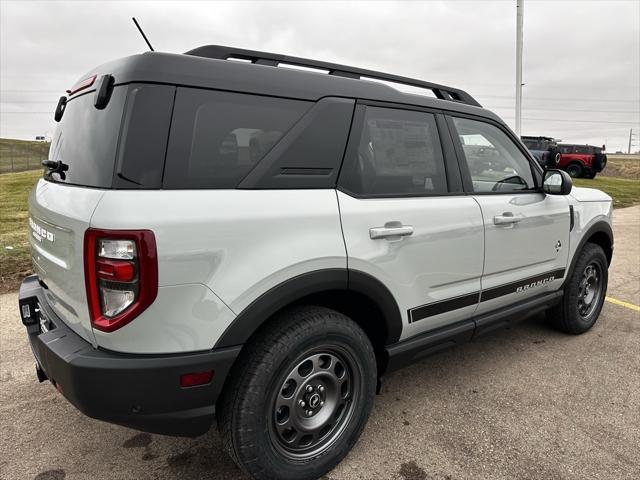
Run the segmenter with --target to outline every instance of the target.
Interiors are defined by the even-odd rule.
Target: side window
[[[179,88],[176,97],[163,184],[164,188],[234,188],[311,106],[311,102],[189,88]]]
[[[348,159],[350,166],[344,173],[339,184],[353,193],[363,195],[397,196],[410,195],[443,194],[447,192],[447,187],[443,156],[434,115],[422,112],[375,107],[367,107],[357,148],[353,158]]]
[[[471,175],[474,192],[500,192],[523,191],[535,189],[535,185],[529,161],[512,140],[502,131],[497,127],[485,122],[462,118],[452,117],[454,122]]]

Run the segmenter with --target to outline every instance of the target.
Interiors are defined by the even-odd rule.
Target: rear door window
[[[366,110],[359,139],[358,149],[349,161],[350,166],[339,181],[342,188],[355,195],[392,197],[400,196],[438,195],[447,193],[447,183],[443,156],[437,127],[434,115],[426,112],[368,106]]]
[[[312,102],[189,88],[179,88],[176,96],[163,182],[163,188],[235,188],[248,173],[275,145],[305,112],[312,106]]]

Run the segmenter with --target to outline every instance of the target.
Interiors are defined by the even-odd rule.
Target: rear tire
[[[583,173],[583,166],[577,163],[573,163],[569,165],[566,168],[567,173],[573,178],[579,178],[581,177]]]
[[[232,371],[218,404],[218,424],[225,449],[239,466],[254,479],[272,479],[295,480],[316,479],[331,470],[346,456],[358,439],[368,419],[373,403],[377,381],[376,360],[372,346],[365,332],[349,318],[335,311],[321,307],[302,306],[285,310],[248,342]]]
[[[561,303],[547,312],[548,317],[557,328],[564,332],[574,334],[581,334],[592,328],[599,316],[604,303],[608,281],[608,263],[603,249],[598,245],[591,243],[586,243],[579,255],[570,278],[567,278],[564,290],[564,296]]]

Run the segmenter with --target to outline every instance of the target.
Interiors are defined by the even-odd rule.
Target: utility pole
[[[633,135],[633,130],[634,129],[630,128],[629,138],[628,147],[628,154],[631,154],[632,139]]]
[[[524,0],[517,0],[517,23],[516,46],[516,87],[515,120],[515,132],[519,137],[521,134],[521,122],[522,100],[522,66],[523,44],[523,24],[524,4]]]

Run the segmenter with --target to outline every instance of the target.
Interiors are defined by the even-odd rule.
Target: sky
[[[516,0],[488,1],[320,2],[190,2],[62,1],[0,0],[0,137],[28,139],[54,133],[53,111],[59,96],[91,68],[112,59],[141,52],[148,48],[130,19],[135,15],[156,50],[178,53],[206,44],[220,44],[342,63],[417,78],[465,89],[485,107],[499,114],[513,129],[515,114],[515,64]],[[640,0],[562,1],[524,1],[523,111],[522,134],[551,136],[572,143],[606,144],[608,152],[626,151],[631,127],[635,131],[633,150],[640,150]]]

